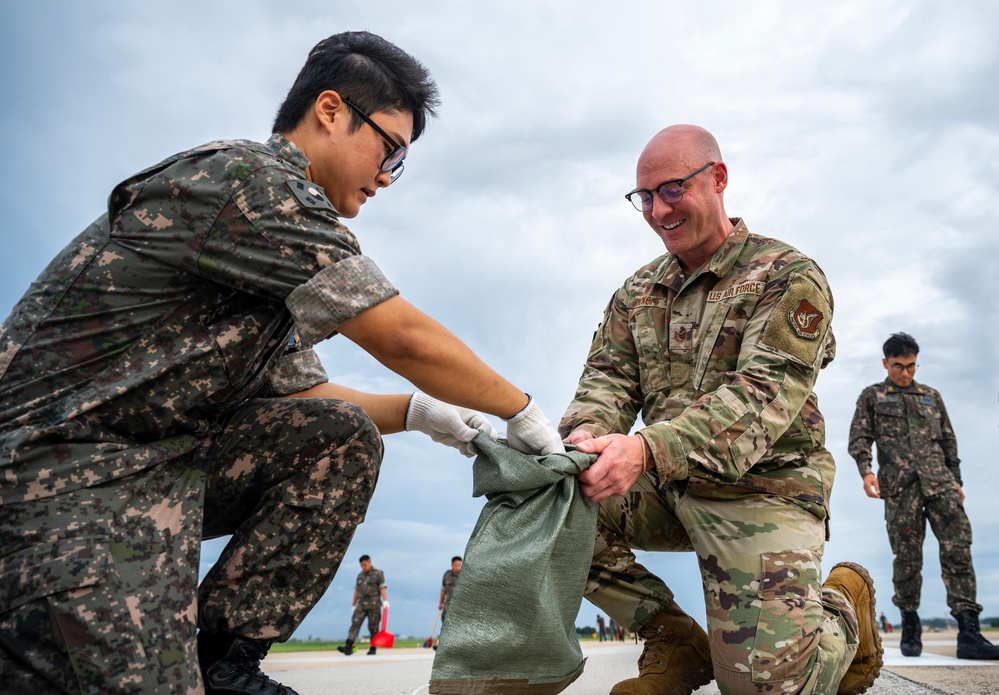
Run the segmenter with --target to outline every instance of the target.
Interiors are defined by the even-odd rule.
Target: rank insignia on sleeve
[[[823,313],[811,305],[807,299],[801,299],[796,309],[789,310],[787,314],[789,322],[792,328],[799,337],[810,340],[814,340],[819,336],[818,328],[823,318]]]
[[[336,212],[332,205],[325,196],[320,187],[306,180],[291,180],[287,182],[288,187],[302,206],[307,208],[328,210],[335,213]]]

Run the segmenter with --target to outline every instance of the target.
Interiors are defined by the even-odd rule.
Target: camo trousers
[[[637,562],[633,550],[695,552],[703,582],[711,651],[717,685],[723,694],[750,693],[835,693],[857,649],[856,613],[842,594],[821,587],[821,561],[825,534],[823,521],[788,500],[765,494],[747,494],[721,500],[685,494],[683,485],[670,485],[658,490],[655,479],[646,472],[626,496],[611,498],[601,503],[593,562],[584,595],[619,624],[637,630],[673,601],[673,594],[665,583]]]
[[[381,619],[381,607],[380,603],[375,603],[360,601],[355,606],[352,615],[352,620],[347,639],[353,642],[357,640],[361,626],[366,618],[368,622],[368,626],[369,632],[372,637],[379,631]]]
[[[979,613],[983,608],[976,600],[977,588],[971,553],[972,529],[956,489],[950,489],[928,498],[922,497],[920,485],[916,483],[903,488],[899,494],[884,498],[886,519],[889,538],[894,557],[893,568],[893,581],[895,592],[892,602],[903,611],[914,611],[918,609],[921,595],[923,552],[927,519],[938,542],[941,571],[951,614],[955,615],[968,610]]]
[[[356,406],[333,400],[280,398],[249,400],[234,411],[219,434],[205,439],[195,455],[173,460],[108,483],[28,503],[4,506],[0,518],[0,554],[15,546],[24,550],[0,557],[0,570],[15,581],[12,604],[0,612],[0,679],[4,693],[203,693],[195,645],[196,628],[270,640],[285,641],[330,585],[357,525],[363,520],[377,477],[383,451],[380,436],[368,417]],[[233,536],[198,589],[200,539],[228,534]]]

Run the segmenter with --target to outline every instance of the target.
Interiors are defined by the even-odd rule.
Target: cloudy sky
[[[636,268],[663,251],[660,243],[622,196],[634,186],[634,162],[647,140],[664,125],[695,122],[716,134],[730,170],[727,212],[745,218],[752,231],[788,241],[818,261],[830,279],[836,301],[837,357],[816,386],[828,427],[828,445],[839,463],[825,567],[849,558],[871,568],[881,606],[897,621],[891,602],[891,556],[879,501],[867,499],[845,445],[855,400],[862,387],[884,378],[879,345],[894,330],[912,333],[922,345],[918,378],[943,392],[960,442],[983,617],[999,615],[999,529],[997,291],[999,244],[998,10],[985,3],[942,4],[925,0],[817,3],[527,1],[494,3],[328,2],[71,2],[17,3],[0,0],[0,203],[5,218],[0,262],[0,316],[4,316],[53,255],[102,211],[112,185],[175,152],[218,138],[267,139],[274,113],[313,44],[332,33],[363,28],[383,35],[419,58],[436,75],[444,102],[438,119],[414,146],[399,184],[379,193],[349,225],[404,297],[446,324],[490,364],[535,397],[554,421],[570,400],[593,331],[609,295]],[[346,633],[358,556],[367,552],[387,575],[393,632],[425,636],[433,623],[441,575],[463,548],[483,502],[470,498],[470,461],[416,433],[391,435],[376,495],[338,576],[296,636],[340,638]],[[319,347],[332,378],[364,391],[403,392],[412,388],[341,337]],[[692,555],[643,555],[644,562],[669,580],[687,611],[703,622],[705,611]],[[933,536],[926,545],[922,615],[947,615]],[[201,565],[206,568],[221,550],[217,542],[206,544]],[[584,603],[577,624],[593,624],[597,609]]]

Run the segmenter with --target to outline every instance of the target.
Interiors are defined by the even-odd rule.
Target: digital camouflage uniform
[[[358,597],[352,615],[352,621],[347,640],[353,643],[357,640],[360,628],[366,617],[369,631],[372,637],[380,630],[382,602],[380,590],[386,586],[383,571],[373,568],[366,572],[362,571],[357,576],[355,589]]]
[[[872,472],[872,444],[876,444],[878,465],[877,478],[884,503],[888,534],[894,557],[893,578],[895,592],[893,603],[905,612],[914,612],[920,607],[922,556],[927,518],[939,544],[941,568],[949,606],[953,615],[969,610],[978,613],[983,609],[976,601],[976,581],[971,554],[972,530],[955,484],[962,485],[956,439],[941,396],[935,389],[913,382],[903,389],[887,379],[864,389],[860,395],[850,429],[849,453],[856,460],[861,476]]]
[[[455,573],[452,569],[448,569],[443,575],[442,584],[443,597],[442,604],[441,621],[443,621],[446,615],[450,599],[456,582],[457,582],[459,575]]]
[[[695,552],[704,584],[714,674],[722,692],[834,693],[857,648],[856,614],[843,595],[821,587],[821,563],[828,519],[828,501],[836,468],[824,444],[824,423],[812,389],[820,369],[833,359],[832,298],[824,275],[812,261],[782,242],[750,234],[742,220],[734,219],[732,233],[705,266],[686,276],[675,256],[668,253],[637,271],[612,297],[593,341],[575,396],[560,424],[563,437],[580,428],[596,436],[630,432],[639,412],[646,427],[637,431],[649,443],[655,462],[628,494],[601,502],[595,551],[586,596],[615,621],[635,632],[674,599],[667,584],[636,562],[632,549]]]
[[[329,585],[373,492],[383,451],[378,431],[359,407],[333,400],[279,398],[328,380],[311,345],[334,334],[341,322],[396,294],[316,186],[304,179],[308,161],[298,148],[277,134],[265,144],[242,141],[216,142],[170,158],[115,187],[107,211],[61,252],[32,285],[0,329],[0,679],[6,692],[197,692],[202,687],[195,646],[195,627],[255,639],[286,641]],[[198,589],[200,540],[228,534],[233,537]]]

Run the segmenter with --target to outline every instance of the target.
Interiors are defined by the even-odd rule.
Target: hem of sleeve
[[[277,367],[268,375],[268,385],[272,393],[279,396],[285,396],[307,390],[312,387],[329,381],[328,376],[318,356],[313,349],[285,354],[278,363]]]
[[[310,347],[332,335],[343,322],[384,301],[399,294],[398,290],[388,281],[371,258],[361,255],[348,257],[333,265],[323,269],[304,284],[298,287],[287,296],[286,305],[294,318],[297,329],[304,345]]]
[[[673,428],[667,423],[658,423],[642,429],[638,433],[648,444],[653,457],[660,481],[664,484],[668,481],[687,479],[690,475],[690,471],[687,461],[687,453],[684,449],[683,444]]]

